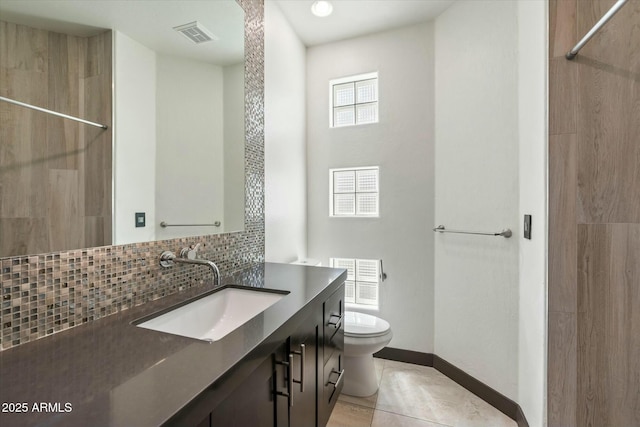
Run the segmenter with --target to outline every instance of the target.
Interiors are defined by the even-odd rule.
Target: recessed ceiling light
[[[316,16],[321,17],[326,17],[332,13],[333,7],[330,2],[319,0],[321,1],[316,1],[312,4],[311,9],[312,13]]]

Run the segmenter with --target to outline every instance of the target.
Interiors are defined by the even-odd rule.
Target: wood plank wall
[[[0,95],[74,116],[108,125],[110,129],[104,130],[0,101],[0,257],[100,246],[111,244],[111,171],[112,167],[111,118],[111,31],[87,38],[51,32],[0,21]]]
[[[549,427],[619,427],[640,426],[640,0],[632,0],[585,46],[573,61],[565,60],[564,55],[612,6],[616,0],[551,0],[549,5],[550,53],[549,86],[549,278],[548,423]]]

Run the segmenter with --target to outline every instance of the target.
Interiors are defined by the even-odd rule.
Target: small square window
[[[351,259],[343,258],[330,258],[330,267],[343,268],[347,269],[347,279],[345,282],[345,303],[364,306],[370,308],[378,308],[379,302],[380,260]]]
[[[378,123],[378,74],[376,72],[332,80],[330,82],[331,99],[330,112],[330,127],[338,127],[362,124],[374,123]]]
[[[354,87],[353,83],[347,83],[343,84],[337,84],[333,86],[333,93],[334,107],[339,107],[344,106],[351,105],[355,104],[355,94]]]
[[[335,217],[379,217],[379,167],[367,167],[365,168],[334,169],[330,170],[330,216]]]

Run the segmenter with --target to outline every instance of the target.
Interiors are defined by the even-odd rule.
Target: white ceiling
[[[151,49],[160,53],[203,61],[219,65],[227,65],[241,62],[244,58],[244,11],[234,0],[39,0],[0,0],[0,19],[47,30],[82,36],[94,35],[107,29],[118,30]],[[173,27],[188,23],[198,21],[220,39],[196,45],[178,32],[174,31]]]
[[[304,44],[310,46],[327,43],[417,23],[434,19],[456,0],[332,0],[333,12],[329,17],[320,18],[313,15],[310,10],[313,0],[266,0],[276,2],[289,22]]]
[[[243,11],[233,0],[0,0],[0,19],[48,30],[85,36],[96,34],[105,29],[116,29],[157,52],[224,65],[240,62],[244,54],[243,33]],[[322,19],[311,14],[310,7],[314,0],[267,0],[277,4],[305,45],[312,46],[386,30],[434,19],[456,0],[332,0],[333,14]],[[221,39],[217,41],[195,45],[171,28],[197,20]]]

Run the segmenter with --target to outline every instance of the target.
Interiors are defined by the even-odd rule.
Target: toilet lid
[[[384,335],[390,330],[390,326],[388,322],[375,316],[367,314],[355,312],[345,311],[345,336],[358,337],[374,337]]]

